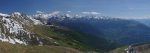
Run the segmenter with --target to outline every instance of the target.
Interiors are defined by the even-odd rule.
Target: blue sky
[[[32,14],[36,12],[37,11],[51,12],[54,11],[72,11],[72,13],[90,12],[97,12],[101,13],[98,15],[103,15],[115,17],[128,18],[146,18],[150,17],[150,0],[0,0],[1,1],[0,4],[0,12],[5,13],[11,13],[17,11],[29,14]]]

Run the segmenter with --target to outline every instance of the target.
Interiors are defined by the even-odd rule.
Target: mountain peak
[[[12,14],[17,15],[21,15],[21,13],[19,12],[15,12]]]
[[[39,37],[38,39],[38,35],[33,35],[31,34],[35,32],[33,31],[29,31],[32,30],[27,28],[33,28],[34,25],[42,24],[37,20],[36,20],[29,16],[24,16],[20,13],[19,12],[16,12],[12,13],[12,15],[4,14],[0,13],[0,15],[3,17],[0,17],[0,40],[3,42],[8,42],[14,44],[18,44],[16,43],[22,44],[26,44],[24,45],[31,44],[30,41],[33,39],[29,37],[35,36],[34,37],[32,37],[36,39],[33,41],[41,42],[40,39]]]

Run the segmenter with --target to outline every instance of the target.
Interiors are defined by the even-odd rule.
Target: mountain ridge
[[[32,17],[22,14],[18,12],[16,12],[14,13],[13,14],[8,16],[0,15],[1,20],[0,21],[1,22],[0,26],[1,26],[0,28],[2,28],[0,40],[3,42],[7,42],[15,45],[20,44],[25,45],[29,46],[27,45],[31,45],[35,46],[33,45],[43,46],[47,45],[49,46],[53,45],[54,46],[63,46],[75,49],[81,51],[95,51],[95,48],[94,48],[90,46],[85,44],[85,42],[80,41],[83,40],[83,39],[87,41],[91,36],[89,38],[88,36],[82,37],[83,35],[83,33],[79,33],[71,30],[69,30],[66,28],[53,25],[46,25],[37,20],[32,18]]]

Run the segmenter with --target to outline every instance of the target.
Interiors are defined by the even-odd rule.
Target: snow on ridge
[[[49,17],[58,15],[60,12],[61,11],[55,11],[51,13],[45,13],[41,11],[37,11],[37,14],[36,14],[32,16],[36,18],[39,17],[44,19],[48,19]]]
[[[41,22],[38,20],[37,20],[30,16],[26,16],[33,21],[35,25],[38,25],[43,23]]]
[[[78,14],[75,14],[70,11],[64,12],[63,13],[59,11],[55,11],[51,13],[45,13],[41,11],[37,11],[37,14],[36,14],[32,16],[36,19],[40,19],[38,18],[42,19],[46,19],[46,20],[52,17],[56,17],[60,19],[63,19],[67,17],[70,18],[90,18],[103,19],[110,19],[110,16],[109,18],[105,16],[101,16],[101,13],[93,11],[89,12],[82,12]]]
[[[21,13],[19,12],[15,12],[12,14],[17,15],[21,15]]]
[[[2,33],[2,29],[0,27],[0,40],[3,42],[8,42],[14,44],[18,43],[21,44],[27,44],[25,42],[15,38],[16,37],[12,37],[9,35],[7,35],[4,33],[17,34],[21,32],[23,32],[27,33],[27,31],[23,29],[23,28],[22,24],[18,24],[20,23],[16,21],[11,18],[2,17],[1,23],[2,21],[4,28],[3,30],[5,31]],[[7,37],[6,38],[6,36],[7,36]]]
[[[0,13],[0,17],[1,16],[7,17],[11,15]]]
[[[23,27],[24,23],[20,23],[20,20],[15,20],[15,18],[11,18],[11,17],[12,16],[19,17],[17,18],[23,17],[20,19],[23,19],[23,21],[28,21],[32,20],[33,24],[37,25],[38,24],[43,24],[38,20],[37,20],[30,16],[27,16],[28,19],[24,19],[24,17],[20,15],[22,14],[18,12],[14,12],[12,15],[9,15],[10,17],[6,17],[9,16],[6,14],[4,14],[0,13],[0,15],[3,17],[0,17],[0,22],[2,23],[3,29],[0,28],[0,41],[5,42],[7,42],[13,44],[22,44],[27,45],[28,44],[27,40],[28,42],[28,39],[25,39],[19,36],[21,36],[26,37],[30,36],[29,37],[30,40],[31,38],[30,34],[31,36],[31,32],[28,31]],[[40,45],[44,44],[38,39],[40,38],[36,39],[39,41]],[[25,36],[23,36],[23,34],[28,34]],[[37,36],[33,35],[34,37],[33,38]],[[17,38],[18,36],[21,38]],[[28,20],[29,19],[31,20]],[[5,32],[2,32],[3,31]]]
[[[4,17],[3,16],[2,21],[5,21],[4,25],[8,30],[9,28],[9,32],[12,33],[17,33],[15,34],[19,33],[19,31],[23,30],[22,24],[21,26],[18,22],[15,22],[14,20],[7,18]]]
[[[12,44],[18,44],[16,43],[21,44],[27,45],[27,43],[16,38],[11,38],[9,35],[7,39],[5,34],[1,34],[0,37],[0,41],[4,42],[8,42]]]
[[[8,31],[9,29],[9,33],[13,33],[17,34],[21,31],[24,31],[22,25],[21,25],[17,22],[16,22],[13,20],[12,19],[3,17],[2,19],[3,23],[5,21],[4,25],[7,29]],[[14,43],[18,40],[14,40],[11,38],[10,37],[6,38],[6,37],[3,33],[3,38],[0,38],[1,41],[8,42],[14,44],[16,44]],[[18,42],[16,42],[22,44],[24,43]],[[1,34],[1,36],[2,36],[2,35]]]
[[[12,15],[0,13],[0,16],[5,17],[11,16],[15,17],[16,16],[20,18],[23,17],[21,15],[21,13],[19,12],[15,12],[11,14]],[[40,21],[35,19],[31,16],[26,15],[28,16],[27,17],[33,21],[35,25],[40,24],[42,24]],[[10,23],[10,22],[14,20],[8,20],[10,19],[2,18],[4,19],[8,22]],[[44,15],[44,17],[48,17],[48,15]],[[40,11],[39,12],[40,14]],[[42,13],[42,12],[41,11],[41,13]],[[14,24],[15,24],[15,23],[14,22]],[[17,24],[17,26],[18,26],[18,25]],[[20,17],[20,16],[21,16],[21,17]]]

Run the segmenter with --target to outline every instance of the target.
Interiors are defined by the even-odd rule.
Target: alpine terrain
[[[149,44],[148,44],[150,41],[150,27],[140,22],[133,20],[127,19],[115,18],[107,16],[103,16],[85,15],[82,16],[80,15],[60,14],[56,13],[39,13],[32,15],[27,15],[22,13],[16,12],[15,12],[11,14],[6,14],[0,13],[0,53],[110,53],[118,53],[116,52],[123,53],[138,53],[140,52],[145,53],[149,53]]]

